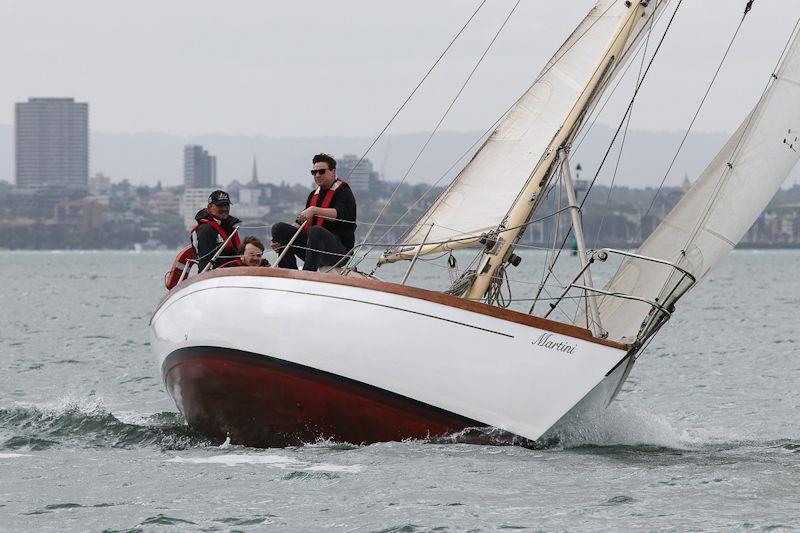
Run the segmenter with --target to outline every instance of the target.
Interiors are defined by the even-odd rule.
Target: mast
[[[625,46],[639,19],[644,16],[650,0],[641,0],[637,2],[626,2],[629,11],[626,17],[621,18],[619,23],[604,51],[598,64],[580,96],[530,176],[526,184],[511,207],[504,222],[498,228],[492,239],[487,243],[483,258],[479,264],[476,277],[466,295],[470,299],[479,300],[483,298],[498,268],[508,261],[524,229],[525,225],[540,202],[542,192],[555,168],[556,159],[561,149],[566,148],[574,137],[592,105],[600,95],[604,85],[614,71],[618,58],[623,54]]]
[[[567,194],[573,229],[575,235],[585,286],[592,288],[594,287],[587,254],[583,229],[581,209],[576,196],[569,165],[568,152],[562,149],[561,154],[562,161],[561,166],[561,175]],[[603,337],[607,334],[602,328],[600,321],[600,316],[595,295],[587,295],[588,299],[586,313],[592,318],[590,328],[596,337]]]

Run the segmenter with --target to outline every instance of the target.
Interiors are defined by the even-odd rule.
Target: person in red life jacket
[[[269,262],[263,256],[265,250],[265,246],[259,238],[254,236],[248,236],[243,241],[240,250],[240,259],[243,263],[244,266],[259,267],[267,267],[271,266]]]
[[[348,184],[336,177],[336,159],[326,154],[322,153],[314,156],[311,173],[317,186],[308,196],[305,209],[299,214],[294,224],[280,222],[272,226],[272,249],[280,253],[303,224],[303,230],[296,239],[292,247],[277,266],[283,268],[297,269],[297,257],[304,261],[303,270],[317,271],[320,266],[332,266],[342,261],[344,256],[351,251],[355,243],[356,215],[356,201],[352,191]]]
[[[198,260],[198,268],[201,273],[206,266],[222,244],[226,241],[236,227],[241,221],[237,218],[230,216],[230,197],[225,191],[217,190],[210,194],[207,208],[200,210],[195,217],[197,224],[191,231],[191,243],[195,250]],[[228,261],[237,254],[241,243],[237,232],[228,242],[226,248],[214,262],[215,268]]]
[[[268,267],[272,265],[263,257],[265,247],[261,240],[255,236],[248,236],[242,241],[242,245],[239,249],[239,257],[222,264],[219,268],[238,267],[246,266],[255,267]]]

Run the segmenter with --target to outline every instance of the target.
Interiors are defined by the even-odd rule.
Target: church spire
[[[249,185],[254,186],[258,185],[259,184],[257,172],[257,167],[256,158],[254,155],[253,160],[252,174],[251,179]]]

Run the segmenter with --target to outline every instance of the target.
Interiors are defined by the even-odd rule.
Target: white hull
[[[179,350],[195,347],[212,347],[254,354],[334,375],[536,441],[588,394],[626,357],[626,351],[619,347],[523,324],[438,302],[331,281],[334,276],[320,275],[307,279],[267,275],[234,275],[229,271],[225,275],[211,276],[175,288],[154,314],[151,324],[153,350],[163,371],[166,358]],[[181,384],[177,383],[170,391],[183,412]]]

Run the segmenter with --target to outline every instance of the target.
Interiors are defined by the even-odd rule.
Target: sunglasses
[[[330,169],[312,169],[310,172],[312,176],[316,176],[317,174],[322,175],[323,175]]]

